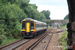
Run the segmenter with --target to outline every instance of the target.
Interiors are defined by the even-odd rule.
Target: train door
[[[30,32],[30,22],[26,22],[26,32]]]

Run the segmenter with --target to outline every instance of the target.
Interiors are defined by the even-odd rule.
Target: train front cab
[[[21,32],[23,37],[33,37],[35,32],[35,22],[32,20],[23,20],[21,23]]]

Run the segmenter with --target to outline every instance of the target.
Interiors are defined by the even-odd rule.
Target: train
[[[22,20],[21,23],[21,33],[24,38],[28,37],[29,38],[34,37],[42,33],[44,33],[47,29],[47,24],[44,22],[43,22],[29,18],[26,18]]]

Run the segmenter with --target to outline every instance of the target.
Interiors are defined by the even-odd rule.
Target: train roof
[[[22,21],[27,19],[32,20],[36,22],[38,22],[46,24],[46,23],[41,21],[35,20],[31,18],[26,18],[22,20]]]

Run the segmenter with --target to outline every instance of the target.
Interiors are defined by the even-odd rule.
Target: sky
[[[68,13],[68,9],[67,0],[30,0],[31,5],[32,4],[36,4],[38,7],[37,11],[38,10],[40,12],[44,10],[49,10],[51,15],[50,16],[51,20],[63,20],[64,18]]]

